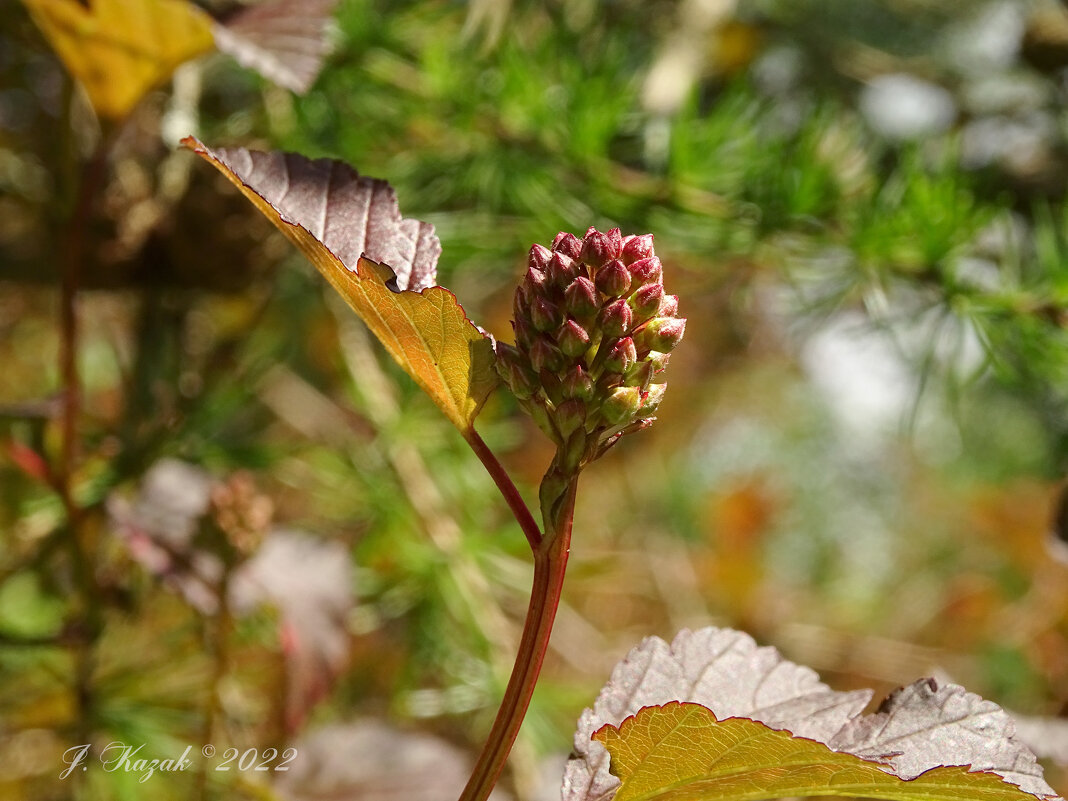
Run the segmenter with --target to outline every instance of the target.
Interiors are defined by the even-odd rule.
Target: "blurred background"
[[[556,798],[575,722],[623,655],[644,637],[707,625],[738,627],[816,670],[836,689],[874,687],[877,697],[922,675],[960,683],[1046,730],[1048,782],[1068,793],[1068,513],[1057,514],[1068,464],[1068,8],[1051,0],[551,0],[341,1],[324,33],[331,53],[302,97],[215,53],[184,61],[118,121],[101,122],[22,2],[0,10],[0,799],[133,798],[147,789],[134,776],[96,771],[58,780],[65,749],[120,740],[174,756],[188,744],[300,751],[290,773],[157,774],[148,783],[154,798],[397,799],[443,801],[456,795],[494,715],[512,663],[530,588],[530,550],[484,470],[453,428],[389,358],[307,262],[208,166],[175,149],[179,137],[338,158],[395,185],[404,214],[433,222],[444,246],[438,274],[474,319],[503,340],[529,245],[592,226],[654,233],[668,288],[689,320],[655,427],[625,440],[583,475],[567,586],[544,673],[498,796],[524,801]],[[477,422],[530,501],[551,455],[549,443],[500,390]],[[71,473],[64,476],[62,276],[80,200],[86,198],[78,276],[80,404]],[[90,194],[81,175],[92,162],[101,165]]]

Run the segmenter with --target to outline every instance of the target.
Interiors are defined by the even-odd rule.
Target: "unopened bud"
[[[530,266],[527,271],[522,282],[523,291],[530,297],[547,292],[548,280],[546,273],[543,270]]]
[[[598,270],[596,276],[596,288],[609,297],[618,297],[627,293],[631,285],[632,278],[630,273],[620,260],[612,260]]]
[[[558,332],[556,336],[558,346],[565,355],[574,358],[583,354],[589,346],[590,336],[578,322],[568,319]]]
[[[529,350],[537,337],[537,333],[527,317],[516,317],[512,324],[517,345],[523,349]]]
[[[634,262],[628,268],[632,279],[631,287],[636,288],[644,284],[653,283],[658,283],[662,281],[662,266],[658,257],[654,256]]]
[[[668,353],[680,342],[684,335],[686,318],[655,317],[647,323],[635,333],[635,342],[640,352],[653,351]]]
[[[554,330],[560,323],[561,317],[559,309],[550,301],[538,295],[532,299],[530,317],[536,330],[543,332]]]
[[[554,418],[562,439],[566,441],[571,434],[582,426],[586,418],[586,405],[583,401],[576,399],[570,399],[563,402],[555,411]]]
[[[594,394],[594,384],[588,372],[580,364],[574,366],[567,372],[562,383],[562,392],[565,398],[574,398],[584,401],[590,401]]]
[[[622,258],[625,264],[631,264],[635,262],[652,256],[654,252],[652,234],[648,234],[639,236],[637,235],[628,237],[623,241]]]
[[[546,270],[550,282],[556,287],[562,290],[570,284],[579,274],[578,264],[570,257],[561,253],[554,253],[548,262]]]
[[[647,417],[656,412],[662,401],[666,390],[666,384],[652,384],[644,394],[643,392],[641,407],[638,413],[640,417]]]
[[[670,354],[652,351],[643,359],[653,367],[654,375],[663,372],[670,360]]]
[[[565,468],[570,471],[576,470],[582,463],[585,457],[588,444],[586,432],[580,428],[572,433],[567,439],[562,452]]]
[[[561,253],[573,259],[579,259],[582,251],[582,242],[572,234],[567,232],[560,232],[554,239],[552,245],[552,252]]]
[[[594,283],[584,276],[580,276],[574,280],[565,292],[565,307],[569,315],[578,320],[588,322],[592,320],[600,306],[600,302]]]
[[[604,366],[606,370],[619,374],[625,373],[630,366],[634,364],[637,359],[635,344],[631,337],[623,337],[614,343],[608,353]]]
[[[539,244],[534,244],[531,248],[528,254],[528,267],[543,271],[552,255],[550,250]]]
[[[660,308],[663,297],[663,285],[658,283],[650,283],[642,286],[629,298],[629,304],[634,313],[634,323],[639,324],[656,315]]]
[[[658,311],[658,316],[668,317],[672,317],[676,315],[678,310],[678,295],[666,295],[662,298],[660,307]]]
[[[632,325],[633,315],[625,300],[617,299],[604,307],[599,315],[598,324],[605,336],[612,337],[619,337],[628,332]]]
[[[618,387],[607,397],[602,406],[601,413],[608,422],[613,425],[621,425],[633,420],[641,405],[641,391],[636,387]]]
[[[591,227],[584,238],[582,245],[582,261],[594,268],[599,268],[611,260],[618,258],[622,250],[622,239],[618,228],[605,233],[600,232]]]
[[[643,360],[632,365],[626,372],[623,383],[627,386],[634,386],[639,388],[643,392],[648,390],[655,372],[655,368],[652,362],[647,360]]]
[[[531,365],[536,372],[548,371],[554,373],[564,368],[565,360],[563,354],[545,335],[538,337],[530,348],[530,359]]]

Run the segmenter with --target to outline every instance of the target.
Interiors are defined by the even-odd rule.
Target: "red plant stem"
[[[465,438],[490,474],[524,533],[533,551],[537,553],[542,541],[541,530],[508,474],[495,456],[478,434],[473,427],[464,433]]]
[[[502,771],[525,716],[543,663],[560,599],[569,551],[577,481],[576,477],[570,481],[557,529],[547,531],[539,546],[534,548],[534,575],[530,601],[519,648],[505,694],[490,733],[462,795],[459,801],[486,801]]]

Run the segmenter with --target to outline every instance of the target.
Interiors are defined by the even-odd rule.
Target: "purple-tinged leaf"
[[[275,83],[303,95],[312,85],[320,73],[323,62],[329,51],[328,32],[338,0],[274,0],[254,5],[213,26],[215,45],[244,66],[256,71]]]
[[[182,142],[216,167],[305,254],[371,329],[391,355],[429,395],[461,432],[469,429],[487,397],[498,382],[491,339],[472,324],[452,293],[434,284],[440,245],[431,225],[400,216],[394,191],[386,182],[361,176],[348,165],[328,159],[313,161],[294,154],[253,152],[242,148],[212,150],[190,137]]]

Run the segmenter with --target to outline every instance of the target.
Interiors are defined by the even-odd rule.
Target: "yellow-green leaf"
[[[215,166],[304,253],[363,320],[391,354],[461,431],[467,431],[497,381],[491,340],[472,324],[452,293],[434,283],[439,244],[431,225],[400,217],[393,189],[385,182],[361,176],[344,163],[330,160],[313,161],[294,154],[253,152],[241,148],[212,150],[191,137],[182,142]]]
[[[214,48],[212,21],[204,12],[186,0],[92,0],[84,4],[74,0],[22,0],[68,70],[84,87],[97,114],[113,120],[124,118],[149,90],[168,79],[178,65]]]
[[[820,742],[796,737],[748,718],[730,718],[719,721],[710,710],[697,704],[673,702],[662,706],[645,707],[617,727],[606,725],[593,735],[610,751],[612,772],[623,781],[613,801],[753,801],[801,796],[854,796],[871,798],[934,801],[1035,801],[1035,797],[991,772],[969,772],[968,767],[937,767],[907,781],[892,774],[892,767],[833,750]]]

